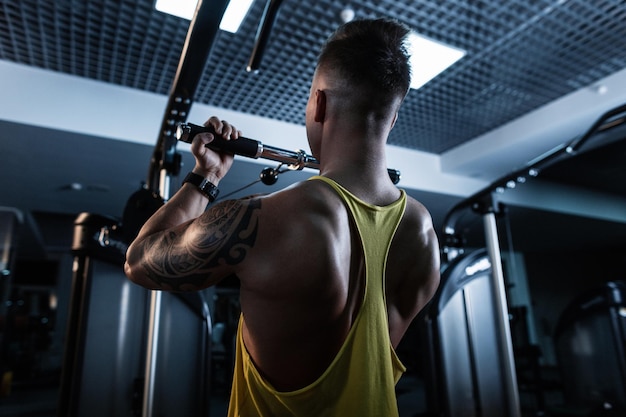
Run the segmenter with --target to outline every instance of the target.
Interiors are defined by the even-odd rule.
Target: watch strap
[[[196,186],[200,192],[208,198],[211,203],[216,200],[219,193],[218,187],[212,183],[202,176],[193,172],[189,172],[184,179],[182,184],[189,183]]]

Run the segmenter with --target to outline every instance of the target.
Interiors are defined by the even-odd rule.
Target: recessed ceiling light
[[[155,9],[161,12],[173,15],[184,19],[191,20],[193,17],[194,12],[197,4],[197,0],[156,0],[155,5]]]
[[[412,72],[411,83],[410,87],[414,89],[418,89],[463,57],[467,52],[420,35],[415,32],[411,32],[408,37],[409,51],[411,58],[410,60]]]
[[[228,5],[225,12],[219,27],[223,30],[235,33],[238,29],[246,15],[252,4],[253,0],[231,0]],[[197,4],[197,0],[156,0],[155,7],[159,11],[177,16],[188,20],[192,20]]]

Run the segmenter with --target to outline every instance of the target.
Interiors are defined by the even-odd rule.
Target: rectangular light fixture
[[[223,30],[233,33],[237,32],[241,24],[252,4],[254,0],[231,0],[228,5],[225,12],[219,27]],[[198,0],[156,0],[155,8],[159,11],[177,16],[185,19],[192,20]]]
[[[415,32],[411,32],[408,37],[408,48],[411,56],[410,61],[412,72],[411,83],[410,87],[414,89],[418,89],[463,57],[466,53],[466,51],[453,47],[444,44],[418,34]]]

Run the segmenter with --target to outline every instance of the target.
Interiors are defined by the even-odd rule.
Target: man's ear
[[[315,90],[315,99],[316,107],[315,105],[314,118],[315,122],[324,122],[325,118],[326,110],[326,93],[322,90]]]

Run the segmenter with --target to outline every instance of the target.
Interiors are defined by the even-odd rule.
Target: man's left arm
[[[215,205],[205,212],[204,208],[208,201],[190,185],[185,185],[170,201],[163,206],[149,219],[127,251],[125,273],[132,281],[147,288],[174,291],[190,291],[202,289],[215,284],[225,277],[236,272],[238,267],[254,244],[258,226],[258,212],[260,208],[260,199],[228,200]]]
[[[245,202],[231,201],[217,204],[205,212],[210,195],[214,198],[215,194],[198,189],[197,185],[185,182],[175,195],[146,222],[127,251],[124,269],[127,276],[134,282],[147,288],[177,291],[196,290],[212,285],[230,273],[238,263],[220,261],[228,258],[228,245],[236,244],[238,229],[246,225],[255,218],[252,201]],[[204,132],[195,136],[190,147],[196,162],[192,174],[209,182],[215,188],[233,164],[234,154],[212,150],[206,146],[214,139],[214,134]],[[229,123],[214,116],[204,124],[213,128],[215,134],[227,140],[237,140],[241,132]]]

